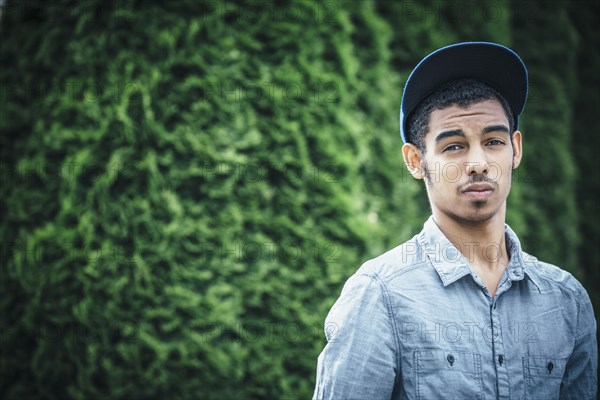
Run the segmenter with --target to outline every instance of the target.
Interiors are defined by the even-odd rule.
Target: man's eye
[[[450,151],[460,150],[462,147],[459,145],[453,144],[448,146],[443,149],[443,152]]]
[[[503,145],[506,143],[503,141],[498,139],[494,139],[487,142],[488,145],[496,146],[499,145]]]

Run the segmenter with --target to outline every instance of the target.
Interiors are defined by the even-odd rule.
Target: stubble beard
[[[467,215],[460,215],[452,211],[452,207],[448,207],[445,212],[448,216],[459,224],[468,225],[477,225],[488,221],[498,214],[500,210],[499,208],[484,212],[484,208],[488,205],[488,200],[475,200],[470,203],[473,206],[474,212],[468,212]],[[427,192],[429,193],[434,184],[426,161],[422,161],[422,167],[424,174]],[[512,177],[514,165],[514,160],[510,170],[510,182],[512,182]],[[430,207],[433,207],[433,203],[429,197]]]

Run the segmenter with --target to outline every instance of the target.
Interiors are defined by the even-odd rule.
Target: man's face
[[[429,130],[424,138],[426,151],[423,155],[411,145],[405,145],[404,154],[405,160],[415,177],[425,179],[429,200],[435,216],[441,213],[454,220],[464,223],[476,223],[486,221],[497,215],[504,218],[506,202],[511,186],[512,170],[518,166],[521,158],[521,133],[516,131],[511,142],[508,119],[500,103],[494,99],[473,104],[466,109],[454,106],[432,112],[429,121]]]

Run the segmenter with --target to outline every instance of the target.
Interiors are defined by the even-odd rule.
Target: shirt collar
[[[425,253],[425,256],[430,260],[441,279],[444,286],[447,286],[468,274],[474,274],[469,265],[468,261],[456,247],[448,240],[434,220],[432,215],[425,223],[422,231],[419,236],[419,240]],[[515,281],[522,280],[527,271],[524,267],[523,256],[520,243],[517,236],[509,226],[505,223],[505,238],[508,251],[510,255],[510,260],[505,272],[510,280]],[[531,279],[531,274],[527,274]],[[534,284],[539,287],[534,280]]]

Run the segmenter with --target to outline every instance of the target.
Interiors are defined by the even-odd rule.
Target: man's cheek
[[[492,180],[497,182],[501,180],[503,174],[503,170],[500,164],[496,162],[492,162],[488,164],[488,178]]]

